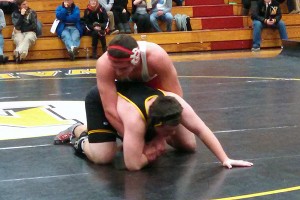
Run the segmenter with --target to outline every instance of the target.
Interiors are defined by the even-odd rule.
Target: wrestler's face
[[[135,66],[129,61],[118,62],[116,61],[112,61],[112,66],[115,71],[117,76],[121,77],[125,77],[127,76],[134,70]]]
[[[168,125],[163,125],[155,127],[155,129],[156,133],[163,137],[168,137],[174,135],[176,133],[176,129],[177,130],[179,125],[172,126]]]

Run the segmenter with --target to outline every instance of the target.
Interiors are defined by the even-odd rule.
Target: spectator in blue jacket
[[[62,39],[66,47],[71,60],[74,60],[75,58],[79,53],[80,37],[82,36],[83,32],[83,31],[80,20],[80,9],[75,5],[73,0],[63,0],[65,1],[61,5],[57,7],[56,12],[56,18],[60,21],[56,29],[56,32],[58,36]]]

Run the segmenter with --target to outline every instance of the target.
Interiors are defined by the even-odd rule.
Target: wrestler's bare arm
[[[251,166],[254,164],[249,162],[241,160],[233,160],[228,157],[219,141],[213,133],[205,124],[200,118],[194,111],[190,105],[187,102],[177,95],[169,92],[167,94],[170,96],[174,96],[181,104],[183,108],[181,123],[184,126],[202,140],[205,145],[211,150],[220,161],[222,165],[228,167],[228,168],[232,168],[232,166],[244,166],[246,167]]]
[[[162,49],[159,45],[151,43],[147,46],[147,54],[148,66],[150,70],[153,69],[155,74],[156,73],[159,77],[160,82],[161,80],[161,85],[163,90],[172,92],[181,96],[183,95],[182,89],[177,76],[177,72],[172,61],[169,56],[164,49]]]
[[[123,146],[124,158],[125,164],[127,169],[133,171],[141,169],[148,164],[148,160],[145,154],[143,154],[143,150],[145,145],[144,135],[145,137],[145,123],[141,116],[138,112],[135,107],[120,97],[118,99],[118,112],[122,121],[124,125]]]
[[[98,60],[96,64],[97,84],[102,103],[106,117],[111,124],[118,132],[123,134],[124,130],[122,122],[117,111],[117,101],[118,97],[116,89],[115,80],[115,75],[113,70],[108,61],[107,56],[103,55]]]

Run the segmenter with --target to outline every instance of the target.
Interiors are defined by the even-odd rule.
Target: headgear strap
[[[117,45],[113,45],[108,47],[108,50],[112,50],[113,49],[121,51],[130,55],[129,57],[121,58],[116,57],[112,56],[108,53],[108,57],[112,60],[117,61],[131,61],[132,64],[135,65],[139,62],[140,56],[140,51],[138,47],[134,48],[131,50],[122,46]]]

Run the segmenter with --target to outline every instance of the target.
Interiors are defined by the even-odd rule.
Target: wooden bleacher
[[[180,52],[201,51],[222,50],[245,49],[250,49],[252,44],[252,30],[251,28],[252,22],[249,16],[241,16],[241,12],[242,6],[240,0],[204,0],[200,1],[190,0],[185,0],[185,6],[175,7],[172,8],[172,14],[188,14],[191,18],[191,24],[194,31],[188,32],[184,32],[176,31],[175,20],[173,23],[172,32],[153,33],[141,34],[131,34],[139,41],[142,35],[146,35],[146,40],[160,45],[168,52]],[[43,35],[37,40],[35,45],[31,48],[26,60],[51,59],[68,58],[67,52],[63,43],[55,34],[50,33],[50,28],[55,17],[55,9],[63,1],[59,0],[46,0],[42,1],[34,0],[29,0],[29,6],[37,11],[38,18],[43,22]],[[300,40],[299,30],[300,32],[300,15],[296,14],[287,14],[287,9],[285,4],[282,5],[283,15],[283,19],[287,26],[288,37],[295,40]],[[262,47],[278,47],[282,44],[277,30],[264,29],[262,36]],[[13,27],[10,16],[6,16],[7,27],[3,31],[3,35],[5,39],[4,51],[6,55],[9,55],[11,61],[13,58],[13,51],[15,47],[11,39],[11,35]],[[91,57],[91,39],[88,35],[81,38],[80,52],[79,57],[86,58]],[[82,15],[87,3],[84,1],[75,1],[76,5],[80,7]],[[107,43],[115,36],[107,35]],[[163,31],[166,28],[161,24]],[[127,6],[131,9],[131,3]],[[196,3],[199,5],[192,5]]]

